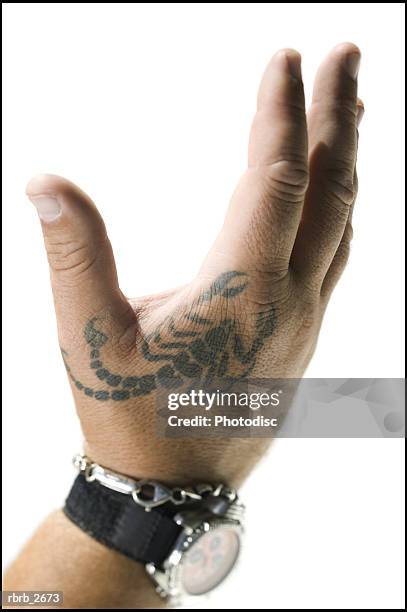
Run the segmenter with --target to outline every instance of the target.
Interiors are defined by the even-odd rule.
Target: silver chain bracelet
[[[147,512],[156,507],[167,503],[171,503],[178,506],[188,502],[201,501],[206,494],[217,496],[221,495],[228,498],[231,504],[237,500],[237,494],[235,490],[222,484],[215,486],[208,484],[200,484],[193,487],[184,488],[178,487],[170,488],[156,481],[144,479],[136,480],[112,471],[99,465],[83,454],[76,454],[73,458],[73,463],[76,469],[83,474],[87,482],[96,482],[114,491],[132,496],[134,502],[144,508]]]

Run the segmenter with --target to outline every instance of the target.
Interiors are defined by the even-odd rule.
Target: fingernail
[[[357,109],[357,126],[359,126],[362,120],[365,111],[363,106],[358,106]]]
[[[52,221],[59,217],[61,213],[61,206],[57,199],[51,196],[47,196],[42,196],[29,197],[36,208],[39,216],[42,221],[48,222]]]
[[[352,79],[357,79],[360,63],[360,54],[358,53],[352,53],[346,56],[345,66],[348,73]]]

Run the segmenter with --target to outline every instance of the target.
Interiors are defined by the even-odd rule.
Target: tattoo
[[[76,378],[67,362],[67,352],[61,349],[66,369],[76,387],[86,395],[100,401],[112,400],[121,401],[135,397],[146,396],[158,388],[175,388],[183,384],[189,379],[200,380],[205,384],[218,377],[231,382],[247,378],[254,368],[258,354],[267,338],[272,335],[275,325],[275,310],[272,306],[257,314],[253,338],[248,343],[239,330],[239,325],[237,319],[225,317],[219,321],[200,316],[202,303],[210,303],[216,296],[229,301],[245,291],[249,283],[245,272],[230,271],[220,275],[193,303],[190,308],[175,320],[174,316],[169,316],[150,334],[144,338],[141,344],[141,354],[146,363],[155,364],[154,372],[150,374],[125,376],[110,371],[102,361],[102,349],[109,339],[107,335],[96,326],[97,319],[93,318],[85,325],[84,336],[90,348],[90,367],[96,376],[105,386],[104,390],[86,386]]]

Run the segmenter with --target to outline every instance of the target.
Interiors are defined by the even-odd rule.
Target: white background
[[[46,259],[36,213],[24,195],[25,184],[33,174],[47,172],[65,175],[91,194],[105,218],[115,250],[121,285],[128,295],[146,294],[185,282],[195,273],[219,227],[234,185],[245,166],[247,138],[259,80],[269,58],[279,47],[295,47],[301,52],[308,99],[316,66],[332,46],[347,39],[359,44],[363,54],[359,89],[367,110],[361,128],[359,160],[360,191],[355,217],[355,236],[350,264],[331,301],[308,377],[403,377],[402,348],[402,223],[403,205],[402,182],[402,4],[255,4],[17,3],[5,5],[5,185],[4,189],[5,415],[5,561],[9,562],[44,516],[62,503],[74,475],[70,465],[71,454],[80,448],[80,435],[66,376],[59,354]],[[210,598],[210,606],[241,608],[403,608],[402,553],[402,440],[279,440],[243,491],[249,509],[246,551],[236,575]]]

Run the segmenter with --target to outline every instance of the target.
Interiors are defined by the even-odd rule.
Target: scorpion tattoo
[[[150,334],[143,338],[141,345],[141,353],[145,361],[158,365],[155,373],[142,375],[122,376],[109,370],[101,360],[102,347],[110,340],[107,335],[96,326],[97,319],[93,318],[85,326],[84,334],[86,341],[90,348],[90,367],[96,376],[107,388],[98,390],[85,385],[76,378],[67,362],[67,353],[61,348],[66,369],[77,389],[86,395],[100,401],[112,400],[119,401],[147,395],[159,388],[176,388],[189,380],[200,381],[207,383],[217,377],[230,382],[242,380],[249,376],[255,365],[257,356],[265,341],[273,332],[275,325],[275,308],[271,306],[256,315],[254,336],[249,343],[239,332],[238,320],[226,317],[218,321],[200,316],[200,305],[211,301],[216,295],[229,301],[244,292],[248,285],[247,274],[239,271],[229,271],[218,276],[211,286],[196,299],[189,310],[181,316],[185,322],[184,329],[178,329],[173,315],[168,317]],[[234,374],[237,364],[239,372]]]

